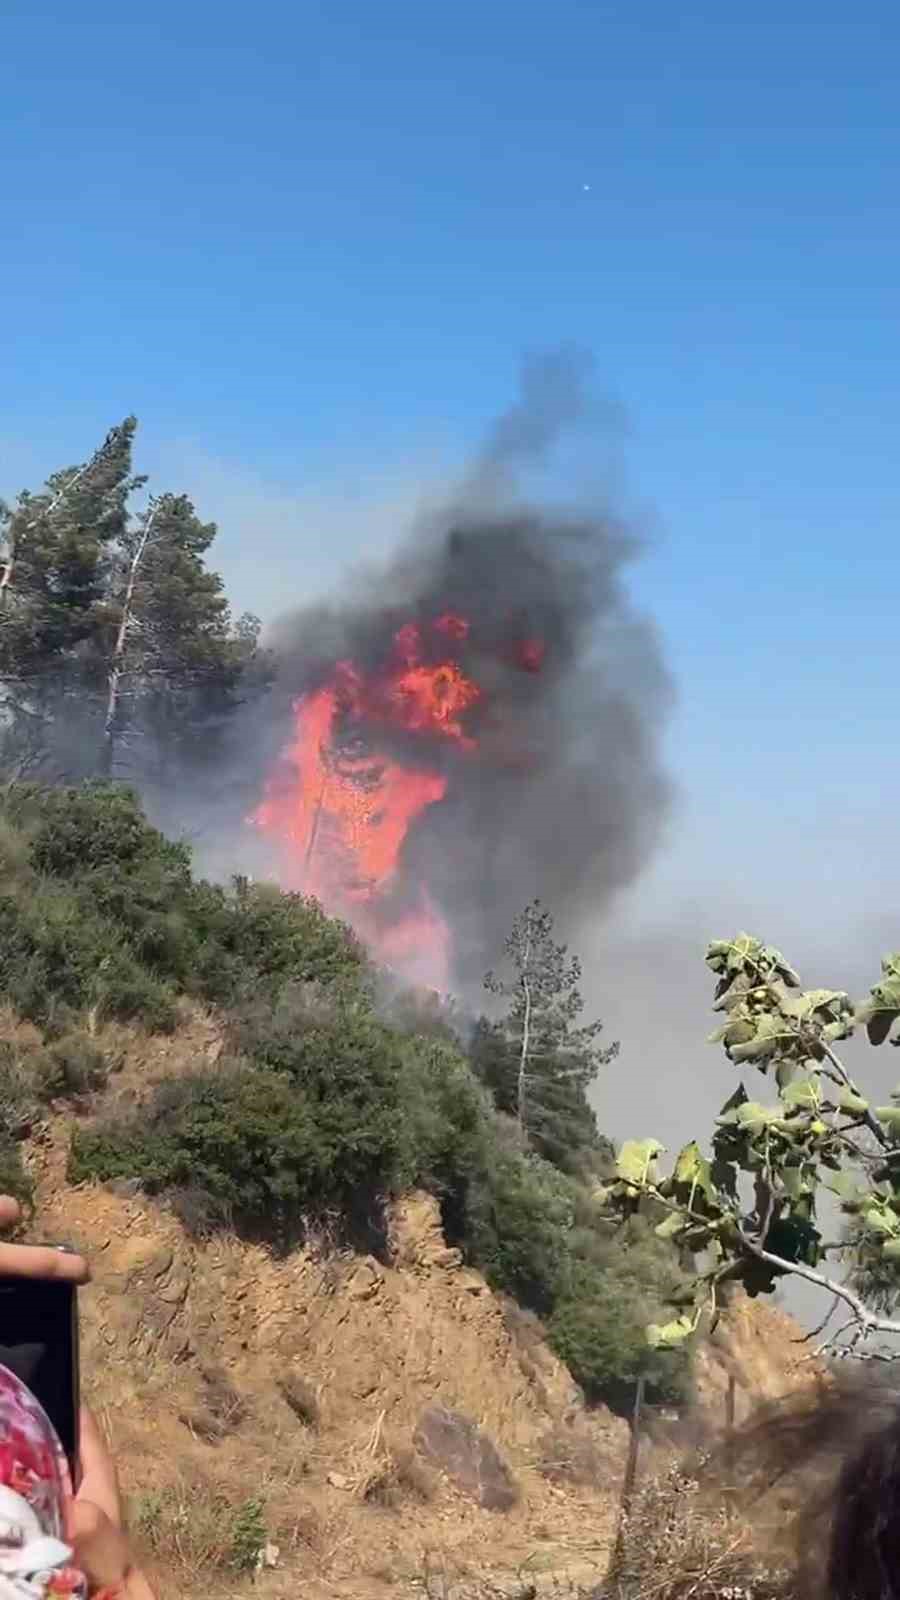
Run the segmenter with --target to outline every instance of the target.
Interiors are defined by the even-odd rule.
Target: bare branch
[[[824,1317],[815,1328],[800,1338],[791,1342],[799,1344],[807,1344],[818,1338],[824,1331],[839,1305],[839,1301],[835,1296],[829,1309],[826,1313]]]
[[[104,767],[108,777],[112,772],[116,732],[116,725],[120,700],[126,642],[131,624],[135,593],[140,568],[150,541],[160,502],[154,500],[148,513],[130,563],[120,622],[109,666],[107,703],[104,727]]]

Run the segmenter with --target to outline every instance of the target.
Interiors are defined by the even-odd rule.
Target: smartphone
[[[58,1434],[70,1468],[74,1487],[78,1486],[79,1423],[80,1403],[79,1328],[76,1286],[72,1284],[48,1280],[0,1277],[0,1363],[13,1372],[30,1390],[43,1407]]]

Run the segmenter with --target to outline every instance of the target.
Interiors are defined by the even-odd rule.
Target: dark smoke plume
[[[583,372],[577,360],[560,356],[535,363],[524,374],[520,400],[497,422],[459,489],[415,526],[385,569],[356,578],[332,603],[294,611],[274,626],[269,642],[278,657],[278,677],[265,738],[257,736],[259,788],[291,733],[291,702],[330,679],[336,662],[349,658],[366,671],[383,667],[398,627],[417,621],[426,635],[438,615],[460,613],[471,624],[458,661],[485,691],[465,722],[478,747],[470,752],[396,733],[389,754],[442,767],[449,777],[446,798],[425,812],[407,838],[400,875],[411,884],[423,878],[455,934],[457,981],[468,988],[495,959],[514,915],[531,899],[540,895],[565,929],[603,912],[614,892],[636,877],[654,843],[669,799],[657,749],[660,720],[669,702],[669,684],[653,627],[633,613],[623,589],[623,571],[639,550],[631,533],[605,511],[569,513],[527,497],[521,487],[521,472],[540,466],[562,433],[585,415]]]

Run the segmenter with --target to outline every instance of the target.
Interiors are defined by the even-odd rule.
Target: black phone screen
[[[79,1371],[77,1293],[73,1285],[51,1281],[0,1277],[0,1363],[14,1373],[38,1399],[57,1431],[76,1484],[79,1422]]]

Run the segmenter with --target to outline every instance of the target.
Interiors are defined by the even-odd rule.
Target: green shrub
[[[207,965],[203,981],[211,998],[230,1001],[242,993],[255,993],[261,982],[270,991],[283,983],[324,985],[334,990],[343,986],[353,990],[368,975],[368,961],[360,942],[346,925],[326,915],[319,903],[311,897],[281,891],[272,884],[251,885],[239,878],[230,895],[198,885],[196,909],[200,925],[206,920],[205,939],[224,953],[227,982]]]
[[[496,1147],[469,1186],[464,1223],[467,1255],[485,1274],[492,1286],[505,1292],[541,1316],[547,1315],[556,1303],[568,1266],[568,1238],[574,1222],[575,1184],[541,1158]]]
[[[68,1015],[92,1007],[105,1016],[138,1020],[152,1030],[170,1030],[177,1020],[176,997],[179,992],[226,1004],[246,994],[275,994],[284,983],[312,982],[356,992],[368,974],[368,962],[356,937],[310,898],[238,882],[231,891],[192,880],[188,847],[169,841],[148,824],[133,793],[103,784],[49,791],[28,785],[6,792],[0,817],[0,853],[15,869],[4,876],[0,908],[0,990],[25,1017],[47,1025],[62,1006]]]
[[[136,1177],[150,1194],[189,1188],[203,1192],[249,1226],[271,1225],[281,1230],[332,1186],[335,1177],[324,1162],[314,1110],[284,1076],[238,1064],[213,1072],[165,1082],[140,1114],[74,1132],[69,1170],[73,1182]]]
[[[151,1554],[159,1564],[184,1576],[191,1584],[215,1574],[249,1574],[255,1570],[268,1539],[262,1502],[255,1498],[236,1503],[215,1486],[196,1476],[180,1479],[175,1485],[140,1496],[132,1507],[130,1520],[140,1546]]]
[[[81,877],[94,870],[112,865],[131,872],[152,860],[165,865],[174,882],[188,888],[190,881],[190,854],[186,846],[168,840],[148,824],[135,794],[123,786],[97,783],[75,788],[41,788],[27,786],[11,795],[9,811],[31,832],[31,861],[38,873],[62,878]]]
[[[3,1135],[14,1142],[27,1137],[39,1113],[40,1094],[39,1089],[43,1069],[48,1065],[42,1051],[25,1050],[10,1041],[0,1041],[0,1129]]]
[[[76,893],[50,884],[29,898],[0,895],[0,990],[22,1016],[40,1024],[49,1023],[58,1009],[65,1008],[66,1016],[89,1009],[122,1020],[140,1019],[153,1029],[171,1029],[178,1017],[172,990],[141,965],[129,947],[124,930],[105,920],[94,909],[80,902]]]
[[[80,1029],[65,1035],[47,1049],[44,1058],[47,1064],[43,1087],[49,1098],[81,1097],[95,1093],[104,1088],[108,1075],[106,1055],[89,1034]]]
[[[0,1194],[8,1195],[19,1201],[25,1212],[29,1213],[33,1206],[34,1188],[33,1180],[23,1164],[21,1146],[4,1132],[0,1132]]]
[[[396,1187],[406,1188],[418,1185],[443,1195],[457,1196],[490,1161],[494,1121],[487,1098],[456,1045],[438,1036],[415,1036],[402,1045],[398,1097],[402,1110]]]
[[[654,1351],[647,1342],[646,1329],[650,1308],[646,1295],[636,1290],[635,1285],[615,1272],[579,1265],[573,1273],[567,1290],[560,1298],[548,1322],[548,1337],[552,1348],[569,1369],[589,1401],[602,1401],[618,1412],[630,1409],[638,1377],[646,1378],[649,1401],[676,1403],[684,1398],[686,1351]]]
[[[228,1564],[235,1572],[248,1573],[255,1571],[267,1540],[263,1503],[259,1499],[251,1498],[244,1502],[237,1508],[232,1521]]]

